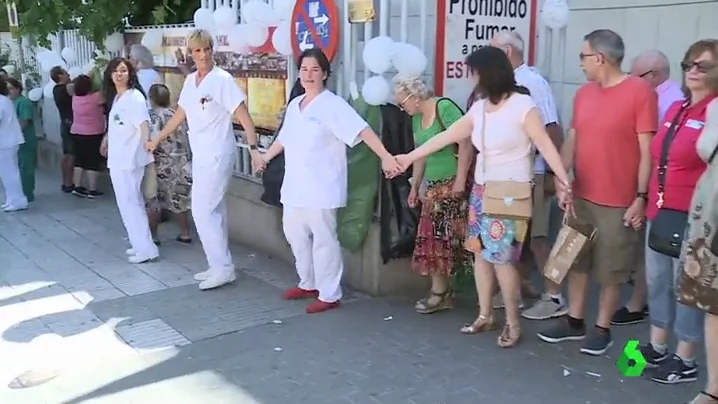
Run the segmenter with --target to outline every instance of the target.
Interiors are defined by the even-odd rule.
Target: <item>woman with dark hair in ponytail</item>
[[[122,58],[115,58],[109,62],[104,74],[103,86],[109,113],[107,134],[103,140],[101,150],[107,157],[107,163],[119,211],[128,235],[131,246],[127,251],[130,263],[138,264],[156,259],[159,255],[158,249],[152,239],[141,186],[146,166],[153,163],[153,155],[144,148],[150,137],[150,120],[146,97],[140,86],[135,70],[130,62]]]
[[[497,341],[500,347],[509,348],[515,346],[520,339],[519,304],[521,281],[515,265],[519,259],[523,244],[526,239],[530,214],[521,216],[508,212],[513,204],[527,201],[510,198],[514,194],[502,192],[513,189],[529,190],[524,193],[530,197],[530,185],[533,179],[533,144],[540,151],[556,174],[558,194],[563,204],[570,203],[571,186],[569,177],[562,165],[559,154],[547,133],[540,113],[525,89],[516,84],[513,68],[506,54],[500,48],[484,47],[470,54],[466,61],[477,80],[477,94],[483,95],[472,106],[468,113],[442,133],[434,137],[407,155],[396,156],[403,170],[415,162],[449,145],[470,137],[478,152],[474,177],[475,182],[469,198],[469,218],[467,239],[464,247],[475,255],[474,273],[480,305],[480,315],[471,323],[461,328],[461,333],[470,334],[496,329],[493,311],[492,298],[496,277],[505,303],[506,323]],[[485,193],[489,188],[493,189],[490,210]],[[507,214],[502,213],[496,200],[505,202]]]

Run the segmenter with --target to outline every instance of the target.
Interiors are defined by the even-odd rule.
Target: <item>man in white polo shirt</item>
[[[558,112],[549,84],[537,70],[524,63],[524,52],[525,46],[522,38],[516,31],[501,31],[492,38],[490,45],[504,50],[512,63],[517,84],[528,89],[532,99],[542,114],[547,131],[559,151],[563,138],[562,130],[559,125]],[[543,268],[550,252],[550,246],[548,238],[550,218],[551,196],[546,194],[544,186],[545,178],[552,173],[547,173],[545,161],[538,153],[535,158],[534,175],[534,198],[533,215],[531,221],[531,234],[530,249],[539,268]],[[523,317],[536,320],[548,319],[561,316],[567,313],[568,309],[559,286],[545,279],[545,294],[535,305],[523,312]],[[495,302],[495,306],[502,306],[502,302]],[[524,269],[524,275],[528,272]]]
[[[236,143],[232,125],[232,118],[238,120],[246,133],[254,168],[260,171],[265,166],[257,148],[257,136],[254,125],[246,107],[246,97],[229,73],[213,64],[214,39],[207,30],[194,30],[188,38],[188,47],[197,68],[196,72],[189,74],[181,91],[176,114],[156,138],[147,145],[152,150],[163,140],[172,134],[186,117],[188,123],[190,147],[193,155],[192,168],[193,183],[191,208],[197,231],[208,261],[209,269],[194,276],[200,282],[199,288],[203,290],[215,288],[234,281],[236,277],[234,265],[229,251],[227,209],[224,199],[232,172]]]

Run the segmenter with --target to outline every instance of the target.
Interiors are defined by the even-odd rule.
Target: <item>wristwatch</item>
[[[258,150],[258,146],[255,144],[251,145],[249,145],[249,149],[252,150]]]
[[[648,201],[648,193],[646,192],[638,192],[636,196],[637,198],[641,198],[642,199],[646,202]]]

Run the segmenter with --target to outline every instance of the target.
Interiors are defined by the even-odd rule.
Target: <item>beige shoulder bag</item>
[[[527,220],[531,218],[532,214],[532,186],[531,182],[510,181],[486,181],[486,156],[485,137],[487,116],[486,105],[487,101],[483,101],[483,115],[481,131],[481,149],[480,153],[484,153],[481,159],[482,167],[482,177],[484,181],[483,208],[483,214],[491,217],[518,220]]]

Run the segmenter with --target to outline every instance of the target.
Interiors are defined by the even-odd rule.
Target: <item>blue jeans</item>
[[[648,247],[648,239],[651,223],[647,223],[645,255],[646,267],[646,277],[648,292],[648,304],[650,308],[650,323],[654,326],[666,330],[673,326],[675,336],[678,340],[688,342],[697,342],[702,339],[704,332],[704,320],[705,312],[693,307],[686,306],[678,302],[676,298],[675,289],[680,260],[657,252]]]

